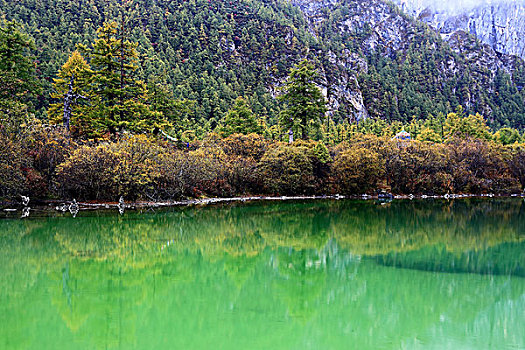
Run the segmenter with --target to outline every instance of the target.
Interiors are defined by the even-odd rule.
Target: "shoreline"
[[[34,209],[45,210],[56,212],[64,212],[78,213],[79,211],[100,210],[118,210],[123,211],[127,210],[148,209],[178,207],[201,206],[220,204],[253,202],[260,201],[274,201],[329,200],[376,200],[384,202],[390,202],[396,200],[410,200],[443,199],[448,200],[470,198],[525,198],[525,193],[518,194],[457,194],[435,195],[397,195],[385,196],[371,195],[345,196],[341,195],[319,196],[240,196],[236,197],[214,198],[192,199],[172,201],[161,201],[157,202],[147,201],[125,202],[123,204],[116,202],[96,202],[86,201],[77,202],[74,200],[38,200],[32,206],[31,202],[26,206],[19,202],[0,202],[0,211],[6,213],[22,212]]]

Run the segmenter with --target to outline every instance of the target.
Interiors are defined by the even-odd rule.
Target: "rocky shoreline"
[[[435,199],[448,200],[470,198],[525,198],[525,193],[507,195],[489,194],[457,194],[435,195],[393,195],[389,193],[382,193],[378,195],[345,196],[341,195],[311,196],[254,196],[238,197],[193,199],[173,201],[164,201],[154,202],[148,201],[126,202],[121,198],[118,202],[77,202],[74,198],[72,201],[56,200],[42,200],[31,203],[25,198],[18,202],[0,202],[0,211],[7,215],[11,214],[20,213],[22,218],[29,217],[32,210],[44,211],[45,212],[70,213],[75,217],[79,211],[102,210],[118,210],[121,214],[128,210],[154,209],[174,207],[216,205],[217,204],[240,203],[259,201],[290,201],[313,200],[342,200],[346,199],[355,200],[377,200],[384,203],[396,200],[420,200]]]

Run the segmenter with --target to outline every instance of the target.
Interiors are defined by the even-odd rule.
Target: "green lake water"
[[[19,219],[7,214],[0,218],[0,349],[525,349],[525,202],[521,199],[470,199],[450,201],[396,201],[388,203],[369,201],[350,201],[263,202],[138,212],[80,212],[77,216],[33,211],[28,219]]]

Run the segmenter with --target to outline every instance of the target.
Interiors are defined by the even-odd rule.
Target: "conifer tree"
[[[9,22],[3,20],[0,24],[0,120],[2,125],[16,128],[23,123],[31,108],[30,104],[32,98],[40,93],[40,85],[35,74],[35,66],[30,50],[34,48],[34,44],[27,34],[21,32],[19,23],[13,21]]]
[[[255,116],[247,102],[244,98],[238,97],[235,101],[234,105],[227,113],[220,128],[221,133],[225,136],[228,136],[235,133],[243,134],[260,133],[261,129],[257,122]]]
[[[463,110],[458,108],[457,113],[449,113],[444,124],[445,138],[446,140],[450,140],[454,138],[473,138],[486,140],[490,140],[492,136],[489,128],[486,124],[484,117],[477,113],[474,115],[463,116]]]
[[[136,48],[138,43],[133,43],[126,39],[122,32],[123,28],[119,28],[117,22],[105,23],[105,24],[97,30],[98,37],[90,47],[79,45],[80,50],[88,55],[93,72],[89,80],[92,98],[91,103],[93,107],[88,117],[95,131],[108,131],[112,133],[123,130],[138,131],[146,130],[151,131],[155,128],[165,127],[167,123],[162,117],[162,113],[151,111],[146,102],[148,94],[146,84],[142,81],[135,78],[134,73],[138,67],[137,62],[138,54]]]
[[[313,126],[319,126],[321,118],[327,110],[325,100],[320,89],[316,86],[315,81],[317,74],[312,63],[305,59],[291,69],[287,80],[282,89],[283,94],[278,98],[285,103],[285,108],[281,114],[281,124],[285,131],[289,130],[300,131],[301,139],[308,139],[308,125],[313,122]]]
[[[84,134],[90,126],[85,124],[86,120],[82,117],[89,114],[89,106],[85,103],[80,103],[79,99],[83,100],[87,103],[90,98],[89,81],[93,72],[85,59],[77,49],[71,55],[68,60],[61,68],[58,73],[58,77],[53,80],[53,90],[51,97],[58,100],[58,102],[50,105],[48,113],[51,122],[58,123],[63,122],[65,127],[69,130],[69,123],[73,124],[75,133]],[[69,97],[73,101],[66,101]]]
[[[191,110],[194,104],[192,101],[176,99],[173,94],[172,86],[166,81],[164,76],[152,78],[147,84],[148,92],[148,105],[151,111],[156,114],[160,113],[166,121],[165,128],[171,127],[171,130],[163,130],[165,134],[167,132],[179,139],[185,128],[183,117],[191,113]]]
[[[519,131],[515,129],[506,127],[498,130],[494,135],[494,140],[504,145],[508,145],[512,144],[517,143],[520,141],[521,137]]]

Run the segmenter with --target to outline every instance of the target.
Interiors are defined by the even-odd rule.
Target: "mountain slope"
[[[206,0],[134,0],[126,3],[125,10],[129,35],[138,42],[141,53],[141,68],[138,72],[144,80],[159,80],[171,86],[175,97],[197,101],[189,117],[199,124],[212,129],[223,116],[237,96],[246,96],[254,111],[272,123],[276,122],[280,107],[274,98],[289,69],[302,58],[307,57],[315,63],[321,75],[318,82],[329,102],[330,114],[335,121],[354,121],[369,117],[408,121],[413,116],[424,118],[430,114],[447,113],[462,105],[469,111],[482,113],[495,125],[506,125],[523,128],[525,122],[525,71],[522,60],[511,56],[496,54],[492,48],[477,41],[467,33],[457,31],[446,43],[432,28],[402,13],[395,5],[379,0],[318,0],[252,0],[230,1]],[[49,92],[51,80],[77,43],[88,43],[93,40],[96,28],[106,21],[120,19],[119,1],[71,0],[22,0],[18,1],[0,0],[0,13],[8,19],[15,19],[25,24],[27,31],[36,39],[39,73],[46,82]],[[41,101],[41,109],[45,108],[50,100],[47,94]]]
[[[309,20],[310,32],[315,33],[323,44],[323,52],[332,57],[324,61],[337,61],[338,66],[357,78],[359,84],[349,89],[355,92],[361,92],[366,110],[370,116],[397,120],[407,120],[414,115],[418,117],[433,113],[450,111],[460,104],[470,111],[483,113],[495,124],[504,123],[522,127],[525,121],[524,92],[519,90],[525,83],[525,73],[522,60],[516,57],[496,54],[490,47],[479,42],[466,33],[456,33],[447,43],[430,27],[404,14],[395,5],[379,0],[348,0],[343,2],[332,0],[317,1],[307,0],[293,0],[294,4],[300,8]]]
[[[394,0],[403,10],[435,28],[446,38],[459,31],[463,31],[473,34],[483,42],[488,44],[498,53],[517,55],[525,59],[525,2],[508,0],[495,2],[483,1],[475,5],[456,7],[434,2],[422,0]]]
[[[257,113],[270,116],[276,114],[276,105],[268,87],[274,85],[276,77],[284,77],[291,66],[303,57],[308,38],[301,30],[306,27],[301,12],[284,2],[240,1],[177,0],[173,1],[151,0],[129,1],[123,12],[128,19],[127,26],[130,37],[139,42],[139,50],[142,55],[139,73],[145,80],[160,78],[172,85],[175,98],[184,98],[196,101],[194,116],[197,120],[215,123],[228,109],[232,101],[238,96],[246,96]],[[8,20],[14,19],[25,24],[28,32],[35,38],[39,70],[43,79],[49,83],[78,43],[89,44],[95,36],[96,29],[105,21],[118,21],[120,17],[120,1],[72,0],[25,0],[14,2],[7,0],[0,0],[0,10]]]

